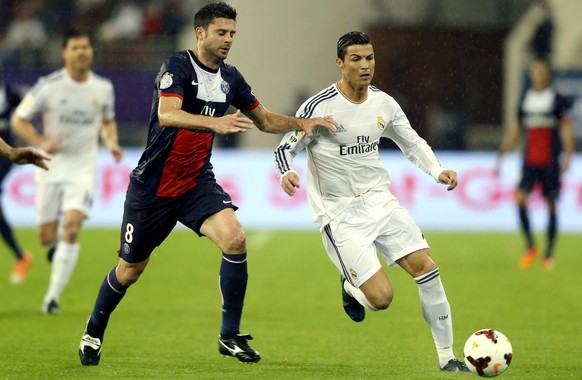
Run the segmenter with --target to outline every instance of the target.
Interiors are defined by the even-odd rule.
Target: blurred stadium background
[[[383,145],[386,164],[393,175],[394,187],[405,182],[407,197],[404,201],[424,228],[467,229],[466,219],[476,221],[470,229],[477,229],[480,221],[498,219],[505,223],[484,223],[483,228],[511,229],[517,226],[510,195],[518,176],[518,161],[515,155],[506,161],[501,179],[492,177],[494,151],[498,146],[504,129],[512,120],[519,96],[526,82],[525,68],[534,55],[541,54],[549,57],[555,69],[555,85],[572,99],[578,150],[582,144],[582,86],[582,26],[576,16],[582,13],[582,2],[567,0],[416,0],[412,2],[401,0],[230,0],[239,14],[235,44],[227,61],[238,67],[266,107],[280,113],[293,114],[302,101],[339,78],[334,62],[337,37],[349,30],[364,30],[372,36],[377,57],[375,84],[396,98],[419,133],[437,150],[444,165],[460,170],[461,181],[469,175],[472,182],[456,195],[440,199],[425,178],[401,158],[393,157],[394,147],[389,142]],[[118,219],[99,219],[99,211],[116,218],[120,213],[127,173],[138,158],[145,141],[154,78],[165,56],[175,50],[192,48],[196,44],[191,22],[196,9],[208,2],[203,0],[0,0],[0,52],[6,81],[27,88],[39,77],[61,67],[59,36],[64,29],[73,26],[89,29],[94,36],[95,58],[94,71],[110,78],[115,85],[121,144],[128,148],[128,156],[121,167],[113,167],[106,156],[102,157],[100,194],[92,224],[114,226]],[[282,211],[300,209],[295,218],[281,228],[311,228],[309,215],[302,200],[291,207],[272,184],[269,152],[278,143],[280,136],[263,134],[255,130],[243,135],[215,139],[219,148],[233,148],[227,154],[215,153],[215,165],[233,192],[238,193],[241,210],[267,208],[260,221],[250,220],[250,227],[272,226],[272,220]],[[33,189],[30,167],[13,171],[6,185],[7,212],[16,225],[33,225]],[[561,207],[566,231],[582,230],[582,186],[581,161],[578,155],[565,179],[566,185]],[[458,223],[444,226],[434,216],[440,205],[460,209]],[[255,183],[264,183],[272,191],[260,199],[252,194]],[[540,206],[533,225],[545,224],[545,210]],[[260,202],[266,199],[275,199],[274,207]],[[236,170],[245,157],[247,170]]]

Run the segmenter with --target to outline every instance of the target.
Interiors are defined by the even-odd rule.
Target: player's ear
[[[205,37],[205,30],[204,28],[199,26],[200,27],[196,27],[195,30],[196,38],[199,40],[204,37]]]
[[[336,64],[339,69],[342,70],[344,69],[344,63],[342,59],[338,58],[336,58]]]

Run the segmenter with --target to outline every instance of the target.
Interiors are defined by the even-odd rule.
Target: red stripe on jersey
[[[260,104],[260,103],[257,99],[250,107],[240,111],[243,113],[249,112],[257,108]]]
[[[526,143],[525,162],[527,165],[534,166],[549,166],[552,160],[553,150],[552,129],[548,128],[529,128],[527,131]]]
[[[159,96],[166,97],[177,97],[183,100],[183,96],[179,94],[173,93],[163,92],[159,94],[161,95]]]
[[[163,197],[174,197],[183,194],[197,185],[196,179],[207,162],[210,153],[212,142],[212,133],[206,133],[196,132],[180,129],[175,138],[169,155],[164,166],[156,195]]]

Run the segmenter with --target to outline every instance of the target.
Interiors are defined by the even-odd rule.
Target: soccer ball
[[[494,377],[499,375],[506,371],[510,364],[512,359],[512,347],[508,338],[500,332],[492,329],[483,329],[472,334],[466,342],[464,348],[464,360],[468,368],[474,373],[482,377]]]

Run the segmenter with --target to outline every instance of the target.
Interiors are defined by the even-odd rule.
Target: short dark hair
[[[364,45],[371,44],[371,39],[366,33],[357,31],[353,31],[345,34],[340,37],[337,43],[337,58],[343,59],[347,51],[347,48],[352,45]]]
[[[214,2],[206,5],[200,9],[198,11],[195,15],[194,20],[194,28],[201,27],[206,30],[211,22],[216,18],[222,18],[231,19],[236,21],[237,13],[235,9],[231,6],[224,2],[220,1],[218,2]]]
[[[83,30],[73,28],[65,31],[62,36],[62,48],[65,48],[70,39],[80,38],[84,37],[88,38],[90,43],[92,44],[91,37],[88,32]]]

